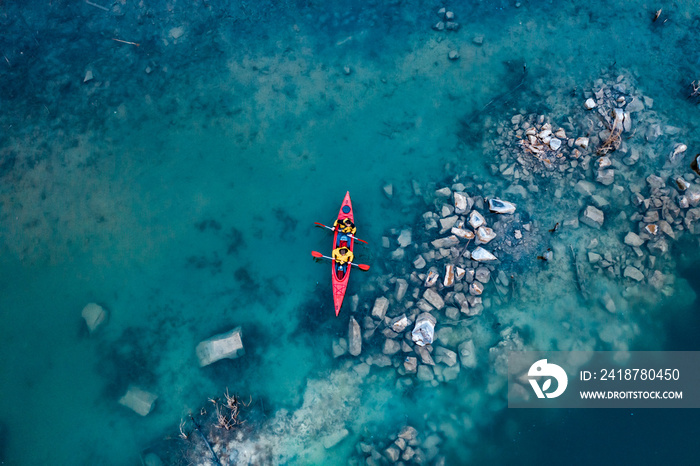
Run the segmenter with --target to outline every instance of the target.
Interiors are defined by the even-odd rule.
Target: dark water
[[[602,349],[696,350],[700,318],[697,237],[689,234],[673,243],[664,263],[675,280],[666,294],[632,290],[634,283],[589,277],[591,283],[614,296],[621,312],[612,316],[578,297],[568,263],[518,262],[518,297],[494,304],[471,325],[480,365],[449,383],[398,388],[395,370],[375,368],[363,379],[356,376],[353,358],[333,359],[332,340],[347,335],[349,306],[337,319],[333,316],[328,279],[330,265],[311,262],[310,250],[327,251],[331,238],[312,222],[332,223],[345,191],[351,191],[360,236],[371,244],[356,252],[358,261],[372,265],[372,272],[354,275],[347,295],[361,295],[357,321],[367,315],[386,275],[402,275],[407,265],[391,260],[381,241],[408,226],[428,241],[420,216],[434,206],[414,193],[414,183],[428,194],[464,173],[478,178],[484,190],[506,189],[508,182],[491,170],[498,154],[494,127],[517,113],[547,115],[562,124],[582,106],[584,92],[601,87],[597,80],[623,75],[655,103],[638,119],[672,127],[656,146],[629,139],[644,155],[634,169],[641,179],[663,168],[665,155],[677,141],[688,145],[687,157],[698,152],[698,108],[686,88],[697,76],[699,15],[693,1],[653,5],[638,2],[473,2],[451,5],[408,1],[386,2],[42,2],[0,3],[0,354],[0,460],[6,464],[138,464],[147,452],[178,436],[178,422],[227,390],[251,397],[262,418],[277,419],[283,409],[303,420],[282,429],[271,450],[297,464],[340,464],[357,459],[359,442],[385,442],[406,423],[442,439],[439,454],[450,464],[558,463],[695,464],[698,417],[694,410],[508,411],[502,391],[490,384],[489,348],[498,342],[500,328],[518,328],[532,349],[568,348],[579,343]],[[545,225],[578,215],[580,200],[571,188],[557,198],[544,182],[539,193],[519,202],[524,216]],[[238,326],[244,328],[245,357],[200,368],[193,350],[199,341]],[[143,418],[116,403],[132,383],[159,395],[154,410]],[[564,258],[568,241],[581,246],[602,233],[584,228],[539,245]],[[106,324],[90,336],[80,312],[91,301],[110,311]],[[459,31],[433,31],[441,5],[454,10]],[[321,438],[343,427],[350,433],[339,445],[326,450]],[[619,202],[606,217],[634,209]],[[617,181],[626,189],[639,181],[631,175]],[[382,190],[389,183],[395,190],[390,200]],[[688,172],[686,161],[670,175]],[[459,61],[447,59],[451,50],[460,52]],[[369,344],[364,353],[382,350]]]

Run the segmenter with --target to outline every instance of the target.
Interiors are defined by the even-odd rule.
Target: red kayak
[[[336,315],[338,317],[344,298],[348,284],[351,266],[349,264],[339,265],[335,259],[332,263],[332,280],[333,296]],[[351,251],[353,251],[354,241],[354,237],[343,233],[336,227],[334,232],[333,243],[333,249],[343,246],[347,247]],[[338,223],[348,217],[354,224],[353,211],[349,192],[347,192],[342,203],[338,216]]]

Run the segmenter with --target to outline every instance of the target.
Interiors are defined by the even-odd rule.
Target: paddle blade
[[[364,240],[360,239],[356,237],[354,237],[355,240],[363,243],[368,244],[368,242]]]
[[[370,269],[370,266],[365,264],[357,264],[357,265],[360,270],[367,271]]]
[[[318,258],[323,258],[323,254],[320,254],[322,253],[316,251],[312,251],[311,253],[313,257]]]

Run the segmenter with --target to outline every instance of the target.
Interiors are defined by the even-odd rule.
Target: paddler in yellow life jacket
[[[347,234],[355,234],[357,230],[354,223],[347,217],[340,221],[336,220],[334,223],[334,227],[338,228],[340,232]]]
[[[339,265],[343,265],[349,262],[352,262],[354,258],[353,252],[349,250],[346,246],[340,246],[332,251],[332,257]]]

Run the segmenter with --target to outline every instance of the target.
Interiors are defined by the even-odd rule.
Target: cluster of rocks
[[[649,175],[646,179],[646,186],[641,188],[636,185],[632,186],[631,202],[638,210],[627,219],[634,225],[621,239],[627,249],[618,250],[615,256],[609,251],[602,252],[597,249],[599,242],[595,237],[588,245],[588,259],[595,269],[601,270],[611,277],[620,276],[639,282],[645,281],[658,291],[663,289],[666,276],[657,268],[659,260],[667,254],[670,248],[669,241],[674,241],[686,232],[693,234],[700,234],[700,206],[700,186],[697,182],[699,178],[696,174],[689,172],[674,179],[670,176]]]
[[[129,385],[126,392],[118,401],[119,404],[132,410],[142,416],[149,415],[158,396],[135,385]],[[90,335],[95,334],[107,322],[108,316],[108,311],[102,306],[96,303],[88,303],[83,309],[81,314],[85,322]]]
[[[697,173],[686,169],[693,164],[687,160],[687,146],[676,139],[680,129],[664,124],[651,110],[654,101],[637,91],[623,74],[607,81],[597,80],[593,91],[584,91],[581,105],[575,106],[561,128],[547,122],[547,116],[520,113],[496,127],[497,136],[492,142],[497,149],[501,163],[492,165],[492,171],[536,194],[542,181],[554,181],[553,188],[555,198],[564,200],[567,193],[574,193],[580,214],[561,220],[566,229],[578,229],[581,225],[604,231],[608,234],[587,242],[585,253],[591,266],[611,278],[618,277],[636,282],[646,281],[655,289],[663,289],[665,281],[661,260],[669,250],[669,242],[684,232],[696,233],[700,199],[700,190]],[[664,165],[661,173],[649,175],[635,167],[643,155],[649,159],[645,161]],[[625,208],[631,204],[638,211],[631,213]],[[562,202],[562,213],[566,214],[567,204]],[[663,160],[654,161],[662,154]]]
[[[435,432],[425,436],[412,426],[404,426],[399,432],[394,434],[384,441],[372,442],[370,438],[360,442],[356,445],[356,451],[361,460],[353,459],[348,464],[355,465],[364,464],[370,466],[385,464],[396,464],[413,465],[432,464],[438,466],[445,465],[445,458],[439,455],[439,446],[444,440]]]
[[[630,89],[625,77],[620,75],[611,86],[600,80],[596,83],[596,91],[585,91],[583,96],[585,100],[580,109],[572,111],[562,126],[553,125],[545,115],[517,113],[510,120],[502,122],[497,128],[498,138],[492,142],[499,154],[500,164],[492,165],[492,171],[500,173],[506,177],[527,182],[533,181],[533,176],[561,178],[567,176],[582,180],[592,164],[596,180],[607,186],[614,182],[615,171],[610,158],[604,156],[618,149],[625,156],[622,161],[627,166],[633,165],[640,159],[639,151],[630,151],[624,141],[623,133],[635,134],[632,114],[653,106],[653,100]],[[654,142],[663,134],[660,124],[651,121],[643,136],[649,141]],[[668,132],[673,133],[673,128],[668,128]],[[517,165],[513,164],[514,157]]]
[[[516,246],[517,241],[523,238],[523,231],[514,227],[512,220],[515,215],[516,205],[496,198],[485,200],[480,196],[469,196],[464,185],[456,184],[436,190],[434,199],[437,212],[430,210],[423,215],[424,229],[415,233],[410,229],[395,231],[396,239],[383,237],[384,247],[398,246],[389,254],[393,260],[407,263],[409,272],[405,278],[388,275],[377,277],[376,286],[382,295],[376,298],[370,312],[359,321],[355,318],[360,296],[352,296],[348,337],[336,339],[333,344],[333,355],[338,358],[347,354],[362,359],[353,369],[361,376],[367,376],[372,365],[382,367],[394,366],[403,378],[399,384],[411,385],[414,379],[435,385],[456,379],[461,369],[476,367],[476,353],[470,329],[455,324],[468,322],[483,312],[485,287],[493,286],[502,297],[509,293],[510,278],[496,267],[498,261],[493,244]],[[381,353],[362,350],[364,342],[375,348],[381,347]],[[512,222],[500,222],[501,217],[509,217]],[[413,239],[428,236],[422,243]]]
[[[459,23],[455,22],[455,15],[453,11],[447,10],[444,6],[437,11],[437,13],[439,20],[437,23],[433,25],[433,29],[437,31],[457,31],[460,27]]]

